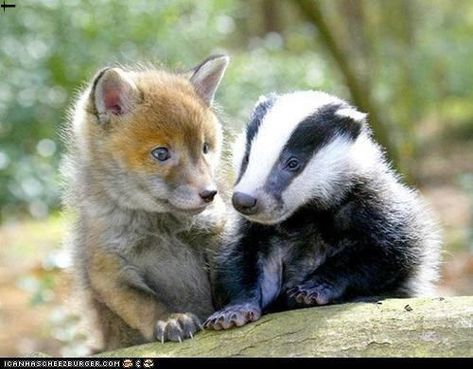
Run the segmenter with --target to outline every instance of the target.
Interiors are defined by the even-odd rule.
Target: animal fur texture
[[[287,94],[262,97],[255,107],[247,127],[235,145],[234,158],[238,178],[234,190],[232,201],[239,214],[227,241],[217,254],[214,291],[216,300],[221,308],[206,321],[207,328],[226,329],[256,320],[266,311],[321,305],[375,296],[419,296],[433,293],[441,245],[438,228],[418,192],[404,185],[387,163],[382,150],[374,141],[365,115],[339,98],[318,91],[301,91]]]
[[[227,56],[213,56],[188,73],[173,73],[152,67],[134,68],[113,67],[101,70],[78,98],[66,136],[66,146],[69,150],[63,168],[67,181],[66,205],[75,213],[77,220],[71,241],[74,254],[74,271],[85,300],[95,313],[105,350],[153,341],[179,341],[193,335],[213,310],[208,267],[208,253],[217,245],[224,222],[223,203],[217,191],[216,174],[221,150],[222,128],[212,108],[214,95],[229,61]]]

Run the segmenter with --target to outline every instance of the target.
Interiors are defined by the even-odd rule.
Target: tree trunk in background
[[[264,34],[271,32],[275,32],[280,33],[284,30],[281,24],[281,20],[280,7],[281,3],[277,1],[271,0],[262,0],[261,6],[262,12],[262,16],[264,24],[263,27]]]
[[[399,7],[398,13],[399,15],[398,19],[397,34],[398,42],[402,45],[403,55],[399,55],[400,77],[400,83],[396,86],[399,99],[399,103],[398,107],[399,117],[396,122],[401,128],[402,137],[398,146],[399,153],[402,158],[402,165],[401,170],[414,176],[416,172],[414,169],[416,156],[417,152],[415,132],[415,123],[419,118],[418,110],[416,102],[417,98],[416,94],[414,70],[413,65],[415,61],[415,38],[413,10],[414,6],[411,0],[402,0],[394,3]]]
[[[367,22],[365,12],[366,12],[365,5],[362,0],[344,0],[335,2],[336,8],[340,14],[342,19],[346,20],[346,22],[339,22],[343,27],[345,36],[342,44],[346,50],[346,54],[350,55],[350,60],[356,72],[359,76],[359,80],[364,82],[365,86],[372,86],[371,82],[373,71],[373,57],[368,35]]]
[[[377,141],[386,148],[389,157],[397,167],[398,164],[398,156],[396,146],[389,136],[386,126],[381,119],[377,106],[372,100],[369,86],[358,77],[343,49],[332,33],[331,28],[325,19],[317,2],[313,0],[295,0],[295,4],[299,9],[304,17],[319,30],[320,38],[324,45],[335,61],[340,71],[344,77],[348,88],[352,97],[353,103],[361,110],[368,113],[370,124],[373,129]]]
[[[284,25],[281,6],[282,2],[271,0],[262,0],[246,1],[240,0],[242,4],[240,8],[245,9],[246,14],[241,21],[240,30],[244,35],[244,37],[248,40],[255,36],[263,37],[270,32],[282,33],[284,30]]]

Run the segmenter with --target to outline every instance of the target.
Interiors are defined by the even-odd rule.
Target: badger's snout
[[[232,203],[235,209],[241,213],[245,215],[253,215],[257,213],[258,209],[258,202],[256,198],[252,196],[242,192],[235,192],[232,197]]]

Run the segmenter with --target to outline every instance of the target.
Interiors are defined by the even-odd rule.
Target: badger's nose
[[[239,192],[235,192],[232,197],[232,203],[236,210],[246,215],[251,215],[256,213],[257,211],[257,199],[245,193]]]
[[[199,195],[203,201],[207,203],[212,202],[217,192],[216,190],[205,190],[199,193]]]

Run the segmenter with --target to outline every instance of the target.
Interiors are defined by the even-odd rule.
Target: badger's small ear
[[[367,114],[359,111],[354,108],[343,108],[338,110],[337,110],[336,114],[341,117],[346,118],[348,118],[354,121],[359,123],[363,123],[366,122]]]
[[[267,95],[260,95],[256,103],[255,104],[255,108],[262,105],[266,105],[270,104],[276,100],[278,96],[277,93],[271,92],[273,93],[271,93]]]
[[[200,96],[209,107],[212,103],[217,89],[230,60],[229,56],[223,55],[216,55],[208,58],[203,62],[192,70],[190,80],[199,96]]]
[[[362,127],[364,126],[366,122],[367,114],[359,111],[352,107],[342,108],[337,110],[335,114],[339,117],[343,119],[343,123],[340,128],[341,132],[346,134],[353,139],[356,139],[362,131]]]
[[[129,113],[138,101],[139,94],[136,85],[126,72],[119,68],[106,68],[98,73],[94,80],[92,93],[93,99],[99,120],[102,122],[108,121],[111,116],[120,116]]]
[[[255,103],[255,107],[268,101],[269,99],[268,97],[264,95],[260,95],[258,98],[257,102]]]

